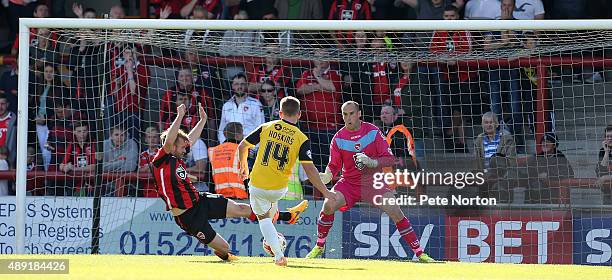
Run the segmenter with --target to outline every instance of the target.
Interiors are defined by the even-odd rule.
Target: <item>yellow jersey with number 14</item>
[[[278,190],[287,187],[291,172],[296,160],[303,162],[312,162],[310,148],[310,144],[308,138],[295,124],[282,120],[275,120],[263,124],[245,138],[246,142],[253,145],[259,144],[259,148],[257,154],[253,167],[250,173],[250,185],[261,189],[270,190]]]

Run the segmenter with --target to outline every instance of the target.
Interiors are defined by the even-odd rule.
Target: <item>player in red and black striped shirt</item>
[[[225,260],[235,260],[236,256],[230,255],[228,242],[212,228],[208,221],[210,219],[220,219],[236,217],[245,217],[253,221],[257,219],[248,204],[237,203],[220,195],[208,193],[198,193],[192,182],[183,159],[188,152],[189,147],[195,143],[202,131],[207,120],[207,114],[201,104],[198,105],[200,119],[193,129],[187,134],[179,129],[186,113],[186,106],[182,103],[177,109],[177,115],[170,127],[161,134],[162,147],[152,160],[154,176],[159,196],[164,200],[167,210],[171,211],[175,218],[176,223],[185,231],[213,249],[216,255]],[[278,212],[278,219],[294,224],[306,207],[308,202],[304,201],[286,212]]]

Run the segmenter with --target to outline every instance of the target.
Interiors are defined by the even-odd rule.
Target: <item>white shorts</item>
[[[269,211],[272,213],[276,212],[278,208],[277,203],[282,197],[284,197],[288,190],[287,187],[277,190],[267,190],[258,188],[251,185],[249,187],[250,197],[249,197],[252,210],[256,215],[262,215]]]

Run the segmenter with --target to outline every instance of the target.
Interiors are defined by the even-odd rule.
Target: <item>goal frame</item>
[[[499,30],[612,30],[612,20],[477,20],[473,21],[465,20],[450,21],[438,20],[414,20],[394,21],[390,20],[374,21],[339,21],[317,20],[302,21],[288,20],[249,20],[245,21],[227,20],[170,20],[148,19],[112,19],[22,18],[19,22],[18,92],[17,131],[16,190],[16,254],[25,254],[25,221],[26,211],[27,157],[28,90],[29,76],[29,37],[31,28],[96,29],[161,29],[186,30],[190,29],[201,30],[205,29],[212,30],[298,30],[307,31],[358,30],[373,31],[377,30],[396,31],[469,30],[490,31]],[[552,64],[552,61],[537,64],[544,69],[544,64]],[[544,114],[544,110],[538,105],[538,113]],[[612,61],[606,60],[603,65],[612,65]]]

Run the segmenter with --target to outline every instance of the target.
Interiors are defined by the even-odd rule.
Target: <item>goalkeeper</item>
[[[252,222],[257,219],[248,204],[238,203],[217,194],[203,193],[198,193],[191,180],[192,176],[188,174],[183,158],[188,152],[190,146],[194,144],[201,134],[207,119],[204,108],[199,103],[199,121],[188,135],[179,129],[186,111],[185,105],[181,104],[177,109],[177,115],[170,127],[162,133],[161,138],[162,148],[158,150],[152,161],[152,170],[157,188],[158,195],[162,198],[166,205],[166,210],[171,211],[177,224],[186,232],[195,237],[202,243],[213,249],[215,254],[224,260],[236,260],[237,258],[230,253],[227,241],[212,228],[208,221],[210,219],[220,219],[236,217],[249,218]],[[296,222],[307,206],[307,200],[303,202],[285,212],[278,212],[278,219],[292,224]]]
[[[330,183],[334,175],[342,171],[341,177],[332,190],[335,195],[335,200],[325,199],[317,226],[318,238],[315,246],[305,258],[316,258],[322,256],[324,251],[326,238],[333,224],[335,210],[346,211],[360,201],[367,201],[373,204],[373,198],[378,195],[384,198],[394,198],[394,194],[387,186],[377,189],[373,187],[373,173],[382,172],[382,168],[393,166],[397,160],[391,151],[381,131],[371,123],[361,121],[361,112],[359,108],[359,104],[353,101],[347,101],[341,106],[342,115],[345,125],[334,136],[331,142],[329,163],[324,172],[319,174],[324,184]],[[434,260],[424,253],[416,234],[409,222],[398,205],[377,205],[394,221],[402,238],[411,248],[421,262],[433,262]]]

